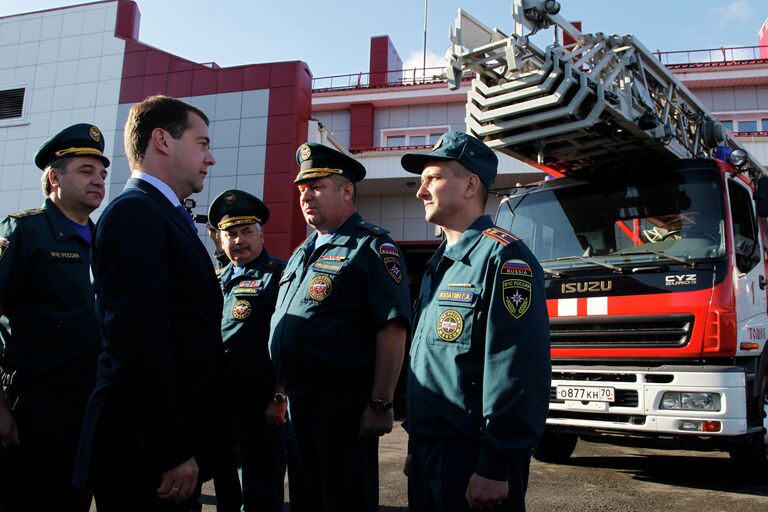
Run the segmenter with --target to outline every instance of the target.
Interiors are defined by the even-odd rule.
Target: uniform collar
[[[355,230],[355,227],[362,222],[362,218],[356,211],[338,228],[334,232],[333,237],[324,244],[325,245],[344,246],[349,245]],[[305,248],[314,246],[317,236],[317,232],[314,232],[307,240],[304,245]]]
[[[71,220],[65,216],[63,212],[58,207],[50,198],[46,198],[44,202],[43,208],[45,211],[58,242],[71,237],[78,236],[78,234]],[[89,217],[88,225],[93,233],[93,224]]]
[[[249,276],[253,276],[259,268],[261,268],[269,258],[266,248],[263,248],[258,257],[245,266],[244,272],[237,277]],[[231,261],[222,271],[222,281],[225,283],[229,282],[235,267]]]
[[[490,216],[484,215],[479,217],[470,225],[468,229],[464,231],[457,243],[450,247],[446,245],[442,255],[456,261],[463,261],[467,256],[471,250],[475,247],[482,237],[483,231],[494,226]]]

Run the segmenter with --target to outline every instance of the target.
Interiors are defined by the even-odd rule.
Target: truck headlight
[[[716,393],[700,392],[675,392],[669,391],[663,393],[660,404],[660,409],[667,410],[690,410],[717,411],[721,411],[721,403],[720,394]]]

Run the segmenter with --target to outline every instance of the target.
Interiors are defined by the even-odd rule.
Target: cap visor
[[[411,153],[402,155],[401,160],[401,166],[408,172],[421,175],[426,164],[433,161],[439,161],[456,160],[453,158],[443,157],[434,155],[430,153],[421,154]]]

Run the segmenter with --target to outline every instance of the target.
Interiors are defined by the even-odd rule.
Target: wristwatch
[[[277,392],[274,394],[273,401],[274,403],[281,404],[287,402],[287,397],[286,395],[282,393]]]
[[[382,400],[376,399],[371,399],[368,404],[375,412],[380,413],[385,413],[393,408],[393,402],[386,402]]]

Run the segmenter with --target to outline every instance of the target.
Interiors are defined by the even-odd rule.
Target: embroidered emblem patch
[[[300,152],[300,156],[303,161],[305,161],[309,159],[311,155],[311,148],[306,144],[302,144],[299,151]]]
[[[510,259],[503,263],[500,270],[500,274],[505,275],[512,275],[522,277],[532,277],[532,272],[531,267],[525,261],[517,259]]]
[[[402,281],[402,271],[399,259],[395,257],[386,257],[382,260],[387,271],[394,281],[399,285]]]
[[[50,257],[54,259],[73,260],[81,260],[81,255],[77,252],[69,252],[55,251],[51,250],[49,253]]]
[[[226,204],[231,205],[235,203],[237,198],[236,194],[233,192],[229,192],[224,196],[224,200]]]
[[[328,273],[335,274],[339,273],[342,269],[344,265],[338,264],[326,263],[321,261],[317,261],[311,265],[314,270]]]
[[[526,313],[530,306],[531,301],[532,287],[531,283],[527,281],[519,279],[510,279],[503,281],[502,297],[505,307],[508,311],[515,319],[519,319]]]
[[[99,142],[101,138],[101,134],[99,130],[96,126],[91,126],[89,129],[89,135],[95,142]]]
[[[261,280],[245,280],[247,281],[242,281],[238,283],[238,287],[243,288],[259,288],[261,285]]]
[[[447,301],[463,303],[473,303],[476,293],[469,291],[447,290],[440,290],[438,294],[438,300],[442,300]]]
[[[239,320],[243,320],[247,318],[251,314],[252,308],[250,302],[246,300],[239,300],[233,305],[232,313],[235,319]]]
[[[9,240],[8,240],[4,238],[0,238],[0,259],[1,259],[8,248],[10,244]]]
[[[463,319],[460,313],[454,310],[447,310],[440,315],[437,324],[437,334],[443,341],[453,342],[460,336],[463,330]]]
[[[332,281],[328,276],[321,275],[313,278],[308,285],[308,294],[313,300],[322,301],[330,294],[332,287]]]
[[[398,249],[394,244],[390,243],[384,243],[380,246],[379,251],[381,255],[387,255],[399,257],[400,253]]]
[[[335,261],[344,261],[346,260],[346,256],[336,255],[327,255],[323,254],[325,255],[320,255],[318,259],[324,260]]]

